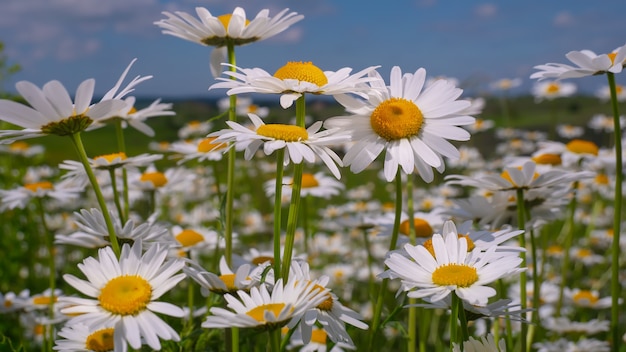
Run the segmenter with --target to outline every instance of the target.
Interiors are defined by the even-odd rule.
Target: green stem
[[[450,351],[454,350],[453,349],[454,343],[460,343],[462,351],[462,341],[458,340],[460,339],[459,334],[458,327],[459,306],[462,305],[458,297],[455,292],[451,292],[451,307],[449,332],[450,334]]]
[[[54,293],[56,286],[56,267],[53,236],[49,229],[45,216],[45,210],[44,210],[42,198],[36,198],[37,210],[42,224],[45,241],[48,252],[49,265],[50,275],[49,280],[50,298],[48,306],[48,313],[51,320],[55,318],[54,303],[55,305]],[[43,345],[45,345],[48,351],[52,351],[52,347],[54,343],[54,330],[52,324],[46,324],[44,336],[45,341]]]
[[[308,195],[301,199],[302,207],[302,216],[303,238],[303,247],[304,253],[308,255],[308,241],[310,236],[309,221],[309,210],[310,196]]]
[[[417,332],[418,328],[417,321],[417,313],[418,307],[412,306],[417,303],[417,298],[409,298],[409,306],[408,325],[408,352],[415,352],[417,344]],[[411,245],[415,245],[416,241],[416,233],[414,217],[413,183],[413,175],[409,174],[407,177],[407,193],[407,206],[409,226],[409,236]]]
[[[268,330],[270,346],[270,351],[273,352],[280,352],[281,344],[281,332],[280,328],[274,328],[276,329]]]
[[[525,213],[524,190],[518,187],[517,192],[517,208],[518,226],[520,230],[525,230],[526,217]],[[520,297],[521,309],[524,310],[527,308],[526,276],[526,272],[524,271],[520,273]],[[526,342],[528,326],[522,322],[521,325],[521,332],[520,337],[521,347],[520,351],[525,352],[527,351],[527,344]],[[520,247],[526,248],[525,232],[518,236],[520,243]],[[526,258],[526,254],[523,250],[520,254],[522,261],[521,265],[522,269],[527,267]]]
[[[374,307],[371,329],[367,346],[368,350],[373,350],[375,338],[379,328],[382,310],[384,303],[385,294],[387,291],[388,280],[386,277],[382,282],[379,290],[376,303]],[[389,250],[395,250],[397,243],[399,231],[400,221],[402,210],[402,182],[400,169],[398,169],[395,180],[396,186],[396,193],[395,216],[391,239],[389,247]]]
[[[273,240],[274,256],[274,272],[276,278],[281,272],[281,238],[282,216],[282,194],[283,182],[284,160],[284,149],[279,149],[277,152],[275,196],[274,205],[274,236]]]
[[[294,164],[294,171],[291,197],[288,216],[286,234],[285,245],[282,268],[282,274],[283,282],[287,282],[291,261],[295,237],[295,233],[300,205],[302,178],[304,164],[303,160],[300,164]],[[296,124],[301,127],[304,127],[305,109],[305,95],[303,95],[296,100]]]
[[[120,202],[118,189],[117,186],[117,182],[115,174],[115,169],[109,169],[109,173],[111,181],[111,186],[112,186],[114,202],[120,218],[120,223],[122,227],[124,226],[125,222],[124,211]]]
[[[621,310],[620,307],[621,285],[619,279],[619,267],[620,245],[622,205],[622,187],[623,177],[621,128],[614,74],[608,71],[607,75],[610,89],[614,123],[615,158],[616,162],[615,170],[616,174],[614,200],[614,211],[613,236],[611,264],[611,295],[612,299],[611,314],[612,351],[620,351],[621,336],[619,319]]]
[[[235,162],[236,154],[234,148],[230,148],[228,152],[227,181],[227,186],[225,210],[225,257],[228,265],[232,266],[232,253],[234,212],[233,205],[235,182],[234,184]],[[230,95],[229,100],[229,112],[228,110],[229,121],[236,121],[236,111],[237,95]],[[229,64],[234,65],[230,67],[231,72],[236,70],[234,66],[236,64],[234,47],[234,43],[229,40],[227,44],[228,60]],[[233,81],[236,78],[232,77]]]
[[[78,154],[80,160],[83,165],[91,184],[102,212],[108,232],[112,249],[118,258],[120,254],[120,248],[114,226],[103,195],[94,173],[89,162],[80,134],[80,132],[69,135],[72,141]]]
[[[120,212],[120,216],[122,225],[128,220],[129,216],[129,211],[130,205],[129,196],[128,177],[126,168],[122,167],[123,193],[124,206],[123,211],[124,212]],[[122,125],[121,119],[116,119],[115,126],[118,145],[118,151],[122,153],[126,154],[126,148],[124,135]],[[116,195],[115,199],[117,203],[119,201]]]

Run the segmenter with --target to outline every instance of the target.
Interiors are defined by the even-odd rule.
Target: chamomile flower
[[[244,150],[244,159],[250,160],[261,146],[266,155],[270,155],[276,150],[285,149],[284,164],[291,162],[298,164],[304,161],[311,163],[316,162],[316,157],[320,158],[336,178],[340,178],[340,173],[336,164],[342,165],[341,160],[328,146],[338,144],[346,140],[347,136],[343,134],[339,134],[337,130],[328,130],[320,131],[322,124],[321,120],[315,123],[307,129],[295,125],[273,124],[266,124],[257,116],[253,114],[248,114],[254,126],[252,130],[233,121],[226,122],[230,128],[211,133],[207,137],[217,137],[213,143],[219,143],[234,142],[233,146],[239,151]]]
[[[581,137],[584,133],[584,129],[582,126],[578,126],[567,124],[560,124],[555,127],[559,136],[563,138],[570,139]]]
[[[532,79],[557,79],[576,78],[600,74],[608,72],[615,73],[621,73],[626,60],[626,45],[617,48],[609,54],[597,54],[591,50],[571,51],[565,55],[575,66],[557,63],[549,63],[542,65],[535,66],[534,68],[540,71],[534,73],[529,77]]]
[[[179,129],[177,134],[179,138],[184,139],[203,137],[207,135],[211,130],[213,124],[209,121],[203,121],[203,122],[196,120],[192,120]]]
[[[21,81],[15,84],[19,94],[31,105],[29,106],[5,99],[0,99],[0,120],[5,121],[23,128],[19,130],[0,130],[0,144],[12,143],[16,140],[47,135],[58,135],[63,136],[75,134],[84,130],[95,121],[109,117],[113,115],[124,106],[124,102],[120,100],[108,100],[93,104],[92,100],[95,84],[95,79],[88,79],[79,84],[73,101],[65,87],[58,81],[54,80],[47,83],[41,89],[29,81]]]
[[[423,90],[426,72],[422,67],[412,74],[408,73],[403,75],[400,68],[396,66],[391,69],[390,85],[386,87],[384,81],[376,71],[372,74],[377,80],[369,83],[371,89],[366,99],[362,100],[346,95],[339,95],[335,97],[346,109],[355,115],[334,117],[326,121],[328,128],[338,128],[350,134],[354,142],[342,160],[355,173],[359,173],[372,163],[383,151],[385,152],[384,173],[386,181],[391,181],[395,176],[400,166],[405,174],[411,174],[416,170],[427,183],[434,179],[432,168],[442,171],[446,167],[441,157],[458,158],[460,153],[448,140],[468,140],[470,136],[469,132],[457,126],[471,124],[475,121],[473,117],[459,114],[472,104],[468,101],[457,99],[463,91],[444,80],[438,80]]]
[[[571,289],[566,287],[564,290],[564,296],[567,301],[577,307],[582,307],[596,309],[602,309],[611,307],[611,296],[604,297],[600,297],[599,291],[593,290],[584,290],[577,288]]]
[[[491,89],[493,89],[499,91],[507,91],[517,87],[521,86],[522,82],[522,78],[515,78],[511,79],[507,78],[503,78],[493,82],[490,85]]]
[[[470,252],[467,251],[468,241],[464,238],[459,238],[455,226],[446,226],[448,232],[443,235],[434,233],[432,240],[434,256],[422,245],[405,244],[404,248],[406,255],[393,251],[384,262],[389,268],[383,275],[393,279],[400,278],[402,283],[402,290],[409,291],[407,296],[417,298],[426,298],[430,301],[435,302],[445,298],[454,291],[459,298],[473,305],[484,306],[488,304],[488,299],[496,294],[495,289],[486,285],[494,281],[520,272],[521,258],[515,254],[504,252],[496,252],[496,246],[490,247],[484,251],[476,248]]]
[[[191,160],[196,160],[200,162],[208,160],[211,161],[218,161],[222,159],[223,155],[223,149],[227,147],[227,144],[223,143],[215,143],[215,137],[208,137],[191,141],[181,141],[172,143],[167,150],[177,154],[173,158],[183,157],[176,163],[179,165]]]
[[[99,121],[90,126],[90,129],[98,128],[104,126],[104,124],[117,119],[122,120],[122,127],[126,127],[128,125],[140,132],[150,137],[154,137],[155,131],[143,121],[149,118],[160,116],[172,116],[176,114],[172,109],[172,103],[161,103],[160,99],[153,101],[149,106],[139,109],[135,108],[136,98],[131,96],[124,99],[126,106],[111,117]]]
[[[73,245],[85,248],[99,248],[110,245],[109,234],[103,214],[99,209],[93,208],[89,210],[83,209],[74,213],[75,219],[75,224],[78,228],[78,231],[68,234],[59,234],[55,235],[55,243],[69,245]],[[122,226],[118,217],[113,211],[109,211],[119,241],[123,243],[133,243],[141,240],[146,247],[150,246],[155,243],[160,243],[167,246],[171,246],[175,243],[168,237],[168,229],[156,223],[151,219],[143,223],[136,225],[136,221],[132,219],[129,220]]]
[[[203,295],[208,296],[210,292],[221,294],[229,293],[233,295],[237,293],[240,289],[249,293],[250,288],[254,286],[258,283],[249,276],[253,267],[249,264],[242,264],[234,272],[228,265],[223,255],[219,265],[221,274],[219,275],[206,271],[194,262],[190,262],[189,266],[184,267],[183,270],[186,274],[200,285]]]
[[[318,198],[323,198],[327,199],[341,193],[345,187],[345,185],[333,178],[329,177],[323,172],[318,172],[314,174],[308,173],[302,173],[302,187],[301,192],[302,196],[310,196]],[[290,196],[293,183],[293,178],[287,177],[283,179],[282,195],[286,198]],[[271,179],[264,184],[266,196],[273,197],[275,192],[276,181],[275,179]]]
[[[83,186],[78,186],[70,180],[64,180],[54,184],[49,181],[41,181],[32,183],[28,183],[10,190],[0,190],[0,211],[17,208],[24,208],[30,200],[37,198],[52,198],[64,202],[78,198],[83,190]]]
[[[247,327],[273,329],[287,325],[292,326],[298,323],[305,312],[323,302],[326,298],[327,291],[319,287],[315,287],[304,281],[293,280],[284,284],[281,278],[274,285],[270,294],[266,285],[251,288],[249,293],[239,290],[236,296],[229,294],[224,295],[229,309],[214,307],[210,309],[211,313],[202,324],[202,327],[209,328]]]
[[[610,101],[611,97],[610,88],[607,84],[596,91],[595,95],[601,100],[605,102]],[[617,84],[615,85],[616,93],[616,98],[618,102],[622,102],[626,101],[626,87],[622,85]]]
[[[63,276],[66,282],[85,295],[94,298],[64,297],[59,300],[68,305],[61,311],[66,314],[79,314],[68,321],[67,327],[80,323],[96,328],[113,327],[115,351],[122,351],[127,342],[134,349],[141,349],[142,342],[157,350],[162,347],[159,339],[179,341],[179,336],[171,327],[154,313],[158,313],[182,318],[183,314],[182,309],[169,303],[156,301],[184,278],[185,274],[176,274],[185,264],[179,260],[166,260],[167,251],[158,245],[153,246],[142,255],[142,241],[137,241],[132,247],[124,243],[119,260],[110,247],[100,248],[98,259],[90,257],[77,266],[87,278],[87,282],[69,274]]]
[[[57,334],[62,338],[55,341],[56,344],[53,348],[54,350],[68,352],[88,352],[111,351],[115,350],[114,341],[114,327],[93,328],[81,323],[63,327]],[[127,351],[127,345],[123,343],[118,350],[123,352]]]
[[[211,66],[214,77],[220,74],[219,63],[225,61],[226,52],[225,48],[228,44],[239,46],[266,39],[284,31],[292,25],[305,17],[285,9],[270,18],[268,9],[261,10],[254,19],[249,20],[244,9],[240,7],[235,8],[232,14],[226,14],[215,17],[208,9],[201,7],[195,8],[198,19],[187,13],[179,11],[174,13],[162,12],[167,18],[153,23],[163,29],[162,33],[207,46],[213,46],[219,48],[211,53]]]
[[[44,147],[40,145],[30,145],[23,141],[16,141],[7,146],[0,144],[0,153],[5,153],[11,155],[21,156],[26,158],[35,156],[44,153]]]
[[[227,95],[246,93],[281,94],[280,103],[283,108],[288,108],[301,96],[306,93],[318,95],[334,95],[349,93],[366,96],[360,92],[362,83],[369,82],[373,78],[365,76],[378,67],[372,66],[351,75],[352,69],[347,67],[336,71],[324,71],[310,62],[289,62],[284,66],[278,69],[273,75],[260,68],[247,69],[233,66],[237,71],[224,71],[224,75],[230,76],[216,78],[222,82],[214,83],[209,89],[222,88],[228,88]]]
[[[577,92],[577,86],[573,83],[568,82],[552,81],[548,82],[540,81],[542,82],[537,82],[532,86],[531,92],[534,97],[536,102],[540,102],[544,100],[552,100],[558,98],[567,97],[571,96]]]

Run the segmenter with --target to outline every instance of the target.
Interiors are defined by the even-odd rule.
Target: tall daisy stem
[[[374,350],[373,344],[379,328],[382,310],[384,303],[385,294],[387,291],[387,287],[389,279],[385,278],[381,283],[373,313],[372,323],[367,346],[368,350]],[[402,211],[402,180],[400,170],[398,169],[395,180],[396,186],[396,193],[395,216],[391,239],[389,247],[390,252],[396,248],[398,238],[400,222]]]
[[[417,345],[417,330],[418,332],[417,315],[418,307],[412,306],[417,303],[417,298],[409,298],[408,330],[408,352],[415,352]],[[409,226],[409,237],[411,245],[415,245],[416,241],[416,233],[414,217],[413,185],[413,175],[409,174],[407,177],[406,191],[407,197],[407,206]]]
[[[228,151],[227,164],[227,187],[225,207],[225,255],[226,261],[229,266],[232,264],[232,250],[233,224],[234,216],[233,212],[234,190],[234,178],[236,153],[234,148],[230,148]],[[229,109],[228,113],[229,121],[236,121],[236,111],[237,95],[229,95]],[[234,48],[234,44],[229,41],[227,45],[228,59],[229,64],[231,64],[230,69],[234,71],[236,62]]]
[[[120,255],[120,248],[114,226],[103,195],[94,173],[91,167],[79,132],[70,135],[72,141],[74,145],[80,160],[83,165],[93,189],[98,203],[101,209],[104,218],[112,248],[118,259]]]
[[[525,230],[526,224],[524,190],[518,187],[517,192],[517,210],[518,226],[520,230]],[[527,307],[527,298],[526,285],[527,281],[526,272],[522,271],[520,274],[520,296],[521,310],[525,310]],[[528,327],[523,321],[521,325],[520,341],[521,345],[520,351],[525,352],[527,351],[527,341],[526,343]],[[526,248],[525,232],[518,236],[520,242],[520,247]],[[523,268],[526,268],[526,254],[524,250],[519,254],[523,262],[519,265]]]
[[[45,216],[45,212],[42,198],[36,198],[37,208],[41,221],[42,225],[49,258],[49,267],[50,275],[49,280],[50,298],[48,308],[48,312],[50,320],[54,320],[54,309],[55,299],[54,294],[56,286],[56,266],[53,236],[49,229]],[[54,331],[53,327],[50,323],[46,328],[44,337],[46,349],[48,351],[52,351],[52,347],[54,343]]]
[[[298,220],[298,213],[300,205],[302,182],[302,177],[304,162],[298,164],[294,164],[294,169],[292,191],[289,209],[287,224],[285,244],[282,267],[282,277],[284,282],[287,282],[290,268],[295,236],[295,232]],[[303,95],[296,100],[296,124],[301,127],[304,127],[305,109],[305,96]]]
[[[130,207],[128,185],[128,177],[126,168],[122,166],[123,195],[124,207],[120,215],[122,225],[125,223],[129,216],[129,209]],[[118,146],[118,151],[122,153],[126,154],[126,148],[124,134],[121,119],[116,119],[115,124],[116,133]],[[116,204],[119,200],[116,195]]]
[[[281,239],[282,217],[282,196],[284,161],[284,149],[279,149],[277,151],[275,196],[274,207],[274,229],[273,238],[274,260],[274,272],[276,278],[281,272]]]
[[[621,309],[620,308],[621,285],[619,279],[619,267],[620,245],[622,205],[622,188],[623,176],[622,153],[622,141],[620,119],[618,107],[615,79],[613,73],[609,72],[607,74],[610,91],[614,122],[615,159],[616,159],[615,171],[616,173],[615,178],[613,238],[611,262],[611,295],[612,299],[611,314],[612,351],[620,351],[620,346],[621,338],[619,318]]]

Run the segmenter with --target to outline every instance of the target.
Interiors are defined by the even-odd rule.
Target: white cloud
[[[557,13],[553,20],[553,23],[555,27],[569,27],[575,24],[575,22],[576,22],[574,17],[570,12],[566,11],[562,11],[562,12]]]
[[[483,18],[489,18],[494,17],[497,13],[498,10],[495,4],[489,3],[484,3],[486,4],[482,4],[475,7],[474,12],[478,17]]]

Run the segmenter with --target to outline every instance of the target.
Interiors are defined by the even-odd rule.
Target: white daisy
[[[568,82],[553,81],[547,82],[543,81],[541,82],[537,82],[532,86],[531,92],[534,97],[536,102],[540,102],[544,100],[552,100],[558,98],[567,97],[571,96],[576,93],[577,87],[574,83]]]
[[[74,297],[64,297],[58,301],[69,305],[61,311],[65,314],[79,314],[68,321],[67,326],[82,323],[95,328],[106,327],[114,327],[114,337],[115,351],[122,351],[126,342],[134,349],[141,349],[142,341],[153,349],[159,350],[161,346],[159,339],[179,341],[179,335],[154,312],[177,317],[182,317],[184,313],[182,309],[169,303],[155,301],[186,277],[183,273],[175,275],[185,264],[179,260],[165,261],[168,252],[158,245],[153,246],[142,255],[142,242],[138,241],[131,247],[124,243],[119,260],[110,247],[100,248],[98,260],[90,256],[77,266],[89,280],[85,281],[69,274],[64,275],[64,280],[83,294],[96,299],[89,299]]]
[[[225,75],[230,76],[217,78],[220,82],[214,84],[208,89],[221,88],[228,88],[227,95],[246,93],[281,94],[280,103],[283,108],[288,108],[301,96],[306,93],[318,95],[333,95],[351,93],[363,96],[361,84],[372,80],[367,74],[375,70],[378,66],[372,66],[350,75],[352,69],[347,67],[336,71],[324,71],[310,62],[290,62],[278,69],[273,75],[260,68],[247,69],[227,64],[225,65],[234,67],[237,71],[224,71]]]
[[[407,256],[393,251],[384,263],[390,268],[383,275],[392,278],[400,278],[402,282],[402,290],[409,291],[408,296],[416,298],[427,298],[434,302],[441,300],[454,291],[459,298],[473,305],[484,306],[488,304],[488,299],[496,294],[495,289],[486,285],[494,281],[520,272],[519,264],[523,261],[518,255],[507,252],[496,252],[496,246],[490,247],[484,252],[477,248],[470,252],[467,251],[467,240],[459,237],[455,227],[453,225],[445,227],[449,231],[443,235],[434,234],[432,240],[435,257],[422,245],[415,246],[408,244],[404,246]]]
[[[9,190],[0,190],[0,211],[17,208],[23,208],[27,205],[29,201],[35,198],[52,198],[64,202],[76,199],[80,196],[84,189],[82,186],[76,184],[70,180],[64,180],[54,184],[48,181],[43,181],[25,184],[16,188]]]
[[[322,172],[318,172],[314,174],[308,173],[302,173],[302,187],[301,192],[302,196],[309,196],[323,198],[327,199],[333,196],[340,194],[345,187],[345,185],[333,178],[327,176]],[[283,179],[282,195],[288,200],[291,194],[293,182],[293,178],[287,177]],[[264,183],[265,192],[268,197],[273,197],[275,193],[276,179],[272,179]]]
[[[5,121],[23,128],[22,130],[0,130],[0,144],[11,143],[16,140],[41,136],[50,134],[63,136],[78,133],[84,130],[95,121],[112,116],[125,105],[122,100],[107,100],[91,105],[95,84],[95,79],[88,79],[79,84],[73,101],[66,89],[59,81],[54,80],[47,83],[41,89],[32,83],[27,81],[16,82],[16,88],[19,93],[30,105],[29,106],[5,99],[0,99],[0,120]]]
[[[620,73],[626,62],[626,45],[617,48],[608,54],[597,54],[589,50],[575,51],[571,51],[565,55],[575,66],[557,63],[548,63],[544,65],[540,65],[533,67],[540,71],[534,73],[529,77],[532,79],[557,79],[576,78],[600,74],[608,72],[615,73]]]
[[[122,127],[126,127],[128,125],[140,132],[150,137],[154,137],[155,131],[143,121],[148,120],[148,118],[160,116],[172,116],[176,114],[172,109],[172,103],[161,103],[160,99],[153,101],[149,106],[139,109],[135,108],[136,98],[131,96],[124,99],[125,107],[119,111],[115,115],[105,119],[100,120],[89,127],[90,130],[96,128],[103,127],[106,123],[117,119],[122,120]]]
[[[170,144],[168,151],[178,154],[172,157],[173,158],[183,157],[177,162],[178,165],[191,160],[196,160],[200,162],[208,160],[213,161],[218,161],[222,159],[223,153],[223,149],[227,147],[227,143],[215,143],[216,137],[208,137],[191,141],[181,141]]]
[[[459,151],[446,139],[457,140],[468,140],[470,135],[466,130],[456,126],[474,124],[474,117],[459,114],[471,105],[470,101],[456,100],[463,91],[444,80],[438,80],[423,91],[426,72],[422,67],[413,74],[403,74],[398,66],[391,69],[390,86],[386,87],[384,81],[376,71],[372,74],[378,79],[369,83],[368,99],[362,100],[346,95],[339,95],[335,98],[354,115],[329,118],[326,123],[329,128],[339,128],[351,134],[352,140],[356,142],[347,152],[343,159],[345,166],[349,165],[352,172],[361,172],[385,150],[384,175],[388,182],[395,178],[399,165],[406,174],[411,174],[416,170],[425,181],[429,182],[433,180],[432,166],[441,172],[445,167],[441,156],[452,158],[459,158]]]
[[[162,33],[171,35],[206,46],[213,46],[218,49],[212,51],[210,61],[213,76],[217,76],[221,73],[220,63],[226,61],[227,52],[225,46],[230,45],[240,46],[268,38],[282,32],[297,22],[303,19],[304,15],[299,15],[295,12],[291,12],[286,8],[273,17],[269,17],[269,9],[262,9],[253,20],[248,20],[244,9],[240,7],[235,8],[232,14],[226,14],[215,17],[208,9],[201,7],[195,8],[199,20],[187,13],[178,11],[173,14],[169,12],[162,12],[167,18],[153,23],[162,28]]]
[[[214,307],[210,309],[211,313],[202,324],[203,328],[249,327],[274,329],[288,324],[293,327],[298,323],[305,312],[323,302],[326,298],[327,290],[312,286],[309,282],[293,280],[284,284],[281,278],[273,286],[271,294],[269,293],[266,285],[251,288],[249,293],[239,290],[236,297],[230,294],[224,294],[229,309]]]
[[[203,122],[196,120],[192,120],[187,123],[179,129],[177,134],[180,139],[185,139],[203,137],[211,131],[212,125],[211,121],[203,121]]]
[[[521,78],[508,79],[510,78],[504,78],[498,80],[491,83],[490,84],[491,89],[502,91],[507,91],[517,87],[521,86],[522,82]]]
[[[203,295],[208,296],[210,292],[222,294],[229,293],[234,295],[237,291],[241,290],[249,292],[250,288],[259,283],[249,277],[252,266],[249,264],[243,264],[238,267],[234,273],[228,265],[223,255],[220,260],[220,275],[208,272],[194,262],[190,262],[189,266],[184,267],[183,270],[186,274],[200,285],[202,290]]]
[[[44,147],[40,145],[30,145],[22,141],[16,141],[7,146],[0,144],[0,153],[5,153],[11,155],[15,155],[25,157],[32,157],[44,153]]]
[[[56,345],[52,349],[66,352],[89,352],[112,351],[115,349],[114,342],[114,328],[110,327],[96,328],[90,327],[81,323],[76,324],[67,325],[60,330],[57,334],[62,338],[55,341]],[[127,345],[123,344],[118,350],[123,352],[127,351]]]
[[[244,158],[249,161],[262,145],[265,155],[270,155],[276,150],[285,149],[284,164],[291,162],[298,164],[304,160],[310,163],[314,163],[317,156],[323,161],[336,178],[340,179],[340,173],[336,164],[342,165],[340,158],[328,147],[346,141],[347,135],[341,134],[335,129],[320,131],[322,124],[321,120],[315,123],[307,129],[295,125],[273,124],[266,124],[257,116],[249,113],[249,117],[255,127],[251,129],[232,121],[226,122],[231,129],[225,129],[211,133],[207,137],[217,137],[214,143],[234,142],[233,146],[239,151],[244,150]]]

